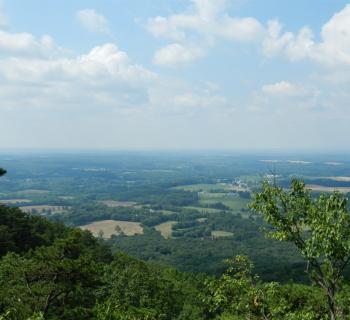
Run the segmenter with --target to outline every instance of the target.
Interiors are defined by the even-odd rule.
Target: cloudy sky
[[[285,150],[289,149],[332,150],[347,150],[350,146],[350,2],[338,0],[121,0],[68,0],[52,1],[30,0],[2,0],[0,9],[0,148],[159,149],[180,149]]]

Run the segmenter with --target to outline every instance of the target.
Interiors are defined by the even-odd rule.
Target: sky
[[[37,149],[109,149],[152,150],[165,149],[286,150],[347,151],[350,147],[350,2],[337,0],[86,0],[44,1],[40,0],[0,0],[0,149],[16,148]]]

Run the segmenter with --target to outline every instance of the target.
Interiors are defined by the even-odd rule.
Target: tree
[[[324,319],[324,315],[328,313],[322,309],[324,302],[323,296],[319,296],[319,288],[302,285],[291,284],[283,286],[275,282],[262,282],[258,276],[253,274],[254,264],[245,256],[236,256],[235,258],[226,260],[228,268],[219,279],[206,279],[206,290],[203,301],[208,309],[208,313],[216,319],[224,320],[225,319],[236,320],[240,319],[259,320],[263,319],[266,320],[309,320]]]
[[[293,180],[289,191],[284,190],[275,184],[263,183],[261,192],[255,193],[251,208],[263,216],[265,220],[271,227],[266,231],[269,236],[281,241],[289,241],[293,243],[301,254],[307,261],[306,271],[312,280],[324,289],[327,297],[330,319],[335,320],[340,311],[336,305],[336,295],[339,290],[342,278],[342,274],[350,259],[350,218],[347,209],[347,200],[342,194],[335,192],[330,195],[322,194],[318,198],[313,198],[310,192],[301,181]]]
[[[96,299],[95,292],[101,284],[103,265],[100,261],[100,249],[97,242],[89,233],[74,229],[66,239],[57,239],[52,246],[40,247],[24,256],[10,253],[3,257],[0,263],[0,311],[16,310],[16,320],[26,319],[36,313],[41,313],[44,319],[85,319],[89,318]]]
[[[6,175],[6,171],[4,169],[0,168],[0,176],[4,175],[5,173]]]

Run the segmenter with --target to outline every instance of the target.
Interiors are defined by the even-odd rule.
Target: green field
[[[222,231],[212,231],[211,234],[213,238],[229,237],[233,236],[234,234],[232,232]]]
[[[97,237],[101,236],[105,239],[109,238],[113,235],[117,235],[122,233],[128,236],[132,236],[136,234],[143,234],[143,229],[140,224],[141,223],[135,222],[122,221],[114,220],[101,220],[103,221],[98,221],[85,225],[79,227],[84,230],[89,230],[93,235]]]
[[[176,221],[169,221],[160,224],[156,226],[155,227],[156,230],[159,231],[164,238],[170,238],[172,235],[172,226],[176,224],[178,222]]]
[[[178,186],[173,189],[175,189],[187,191],[198,192],[203,191],[210,192],[214,192],[230,190],[230,185],[228,184],[216,183],[218,184],[197,184],[181,186]]]
[[[210,208],[202,207],[188,206],[184,206],[186,207],[182,207],[186,209],[196,210],[202,213],[217,213],[221,211],[220,209]]]
[[[200,203],[202,206],[211,205],[219,202],[230,208],[233,211],[239,211],[242,209],[246,209],[250,201],[249,199],[246,199],[238,197],[232,197],[227,195],[221,196],[214,196],[213,198],[213,194],[207,193],[209,194],[200,194]]]

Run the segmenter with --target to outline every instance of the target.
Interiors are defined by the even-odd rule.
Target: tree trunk
[[[335,295],[335,289],[333,286],[327,289],[327,297],[329,309],[330,317],[331,320],[336,320],[336,312]]]

